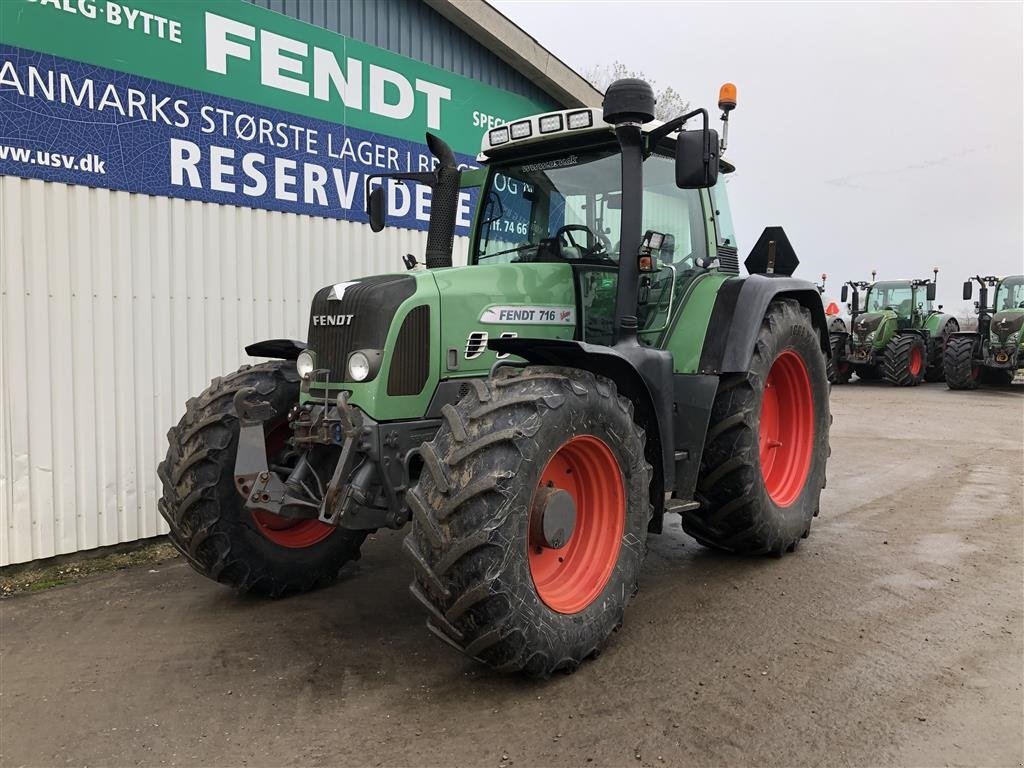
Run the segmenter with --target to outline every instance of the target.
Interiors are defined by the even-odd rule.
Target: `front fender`
[[[290,339],[271,339],[252,343],[244,348],[248,356],[288,360],[296,360],[298,356],[307,346],[306,342]]]

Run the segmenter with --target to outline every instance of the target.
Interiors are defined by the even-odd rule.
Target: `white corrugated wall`
[[[402,254],[422,254],[425,232],[391,228],[378,235],[357,223],[0,176],[0,459],[0,566],[154,536],[167,531],[156,507],[159,485],[155,469],[165,451],[165,432],[180,417],[186,399],[202,390],[212,378],[249,361],[242,348],[251,341],[277,337],[305,338],[309,302],[315,290],[328,283],[369,274],[402,270]],[[464,261],[466,240],[459,238],[456,259]]]

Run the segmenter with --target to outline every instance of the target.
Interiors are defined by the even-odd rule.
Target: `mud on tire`
[[[234,485],[234,466],[239,434],[239,423],[232,397],[242,388],[254,388],[259,399],[268,401],[281,419],[298,400],[299,379],[292,361],[276,361],[253,366],[244,366],[235,373],[214,380],[202,394],[188,401],[183,419],[168,432],[169,450],[157,470],[164,489],[158,509],[170,527],[170,540],[195,570],[207,577],[243,592],[247,591],[274,596],[306,590],[332,582],[345,561],[357,558],[365,533],[336,529],[323,539],[301,548],[283,546],[265,537]]]
[[[619,395],[612,381],[581,370],[539,366],[500,369],[490,380],[473,380],[473,389],[456,405],[443,407],[444,420],[435,438],[421,448],[425,467],[416,486],[406,495],[414,518],[404,546],[415,565],[411,593],[428,611],[427,627],[446,643],[495,669],[544,677],[556,671],[570,671],[597,652],[622,621],[625,607],[636,591],[651,513],[649,494],[651,467],[644,458],[645,434],[633,421],[631,403]],[[541,596],[531,571],[529,517],[542,473],[571,437],[593,435],[605,444],[621,472],[624,524],[611,571],[601,591],[582,609],[572,613],[553,611]]]
[[[829,387],[818,336],[808,310],[792,299],[772,301],[761,324],[749,373],[722,376],[713,406],[706,445],[703,451],[696,496],[701,508],[682,514],[683,529],[706,546],[743,554],[780,554],[795,550],[801,538],[809,534],[812,517],[818,514],[820,493],[824,486],[826,463],[829,452]],[[779,505],[769,492],[762,467],[761,420],[766,380],[776,361],[787,352],[795,353],[807,368],[812,404],[813,434],[810,461],[802,488],[790,504]]]

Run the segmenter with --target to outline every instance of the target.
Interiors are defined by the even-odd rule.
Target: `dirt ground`
[[[180,560],[88,577],[80,583],[0,601],[0,764],[7,766],[258,765],[449,766],[872,765],[1021,765],[1024,758],[1022,687],[1024,576],[1024,389],[955,393],[938,384],[905,391],[882,385],[853,384],[833,391],[833,451],[821,514],[799,551],[780,560],[731,558],[700,549],[672,520],[665,535],[654,537],[639,595],[603,656],[573,674],[542,683],[496,675],[457,655],[425,632],[422,612],[406,591],[410,572],[400,553],[401,532],[381,534],[368,544],[363,560],[330,590],[274,602],[240,597],[196,575]]]

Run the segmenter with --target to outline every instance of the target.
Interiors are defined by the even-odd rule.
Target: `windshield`
[[[616,147],[582,152],[542,162],[503,166],[493,172],[484,191],[484,202],[473,250],[474,260],[480,263],[537,262],[564,261],[570,263],[617,266],[621,223],[621,159]],[[643,229],[665,234],[658,259],[682,268],[692,267],[694,258],[703,252],[702,220],[699,191],[678,189],[675,184],[673,159],[653,154],[644,164]]]
[[[996,292],[994,307],[996,311],[1002,311],[1019,308],[1024,308],[1024,275],[1005,278],[999,285]]]
[[[913,309],[913,290],[907,282],[880,282],[872,285],[868,291],[865,310],[869,312],[877,312],[887,309],[895,311],[900,317],[909,317]],[[931,301],[924,301],[928,305],[926,309],[930,310]],[[925,291],[921,290],[921,298],[923,299]]]

